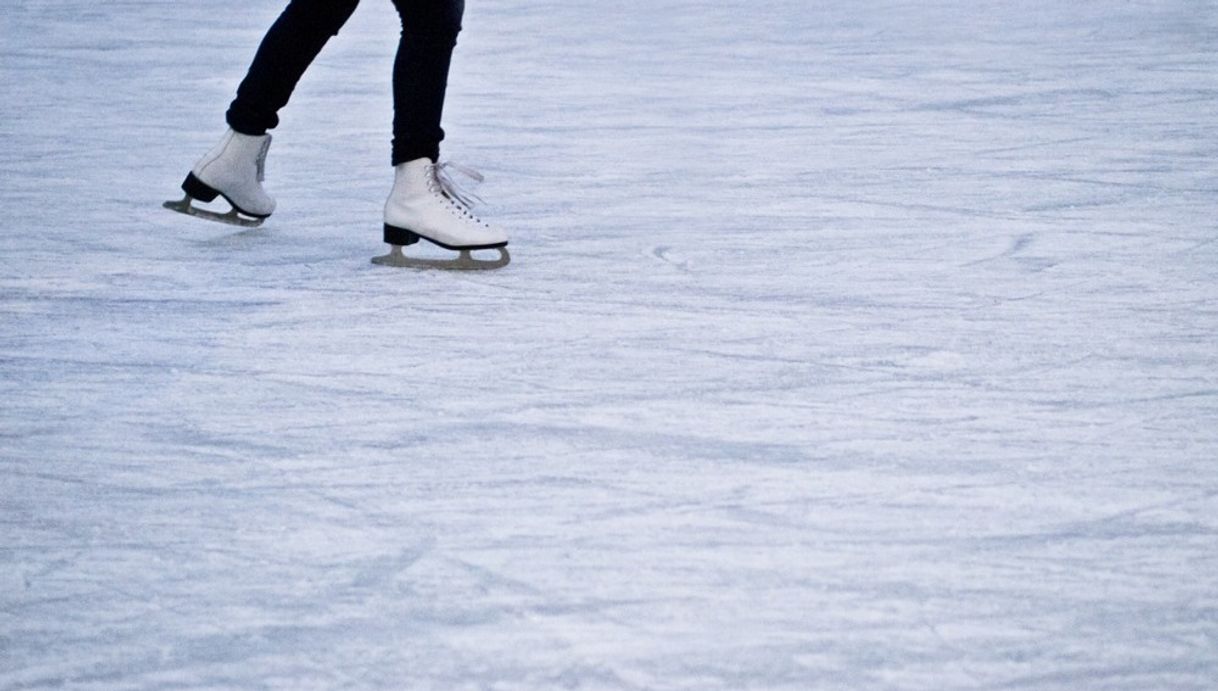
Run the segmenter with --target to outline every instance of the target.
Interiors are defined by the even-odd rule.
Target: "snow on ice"
[[[1218,3],[1206,0],[1055,2],[632,0],[623,3],[470,0],[447,105],[445,155],[486,172],[484,216],[512,231],[513,265],[485,275],[398,271],[378,266],[381,206],[389,187],[390,70],[398,21],[389,1],[366,0],[303,81],[274,136],[267,182],[280,208],[262,228],[241,231],[161,210],[192,163],[223,133],[223,110],[280,2],[8,0],[0,24],[0,688],[276,687],[757,689],[858,688],[1213,688],[1218,671]]]

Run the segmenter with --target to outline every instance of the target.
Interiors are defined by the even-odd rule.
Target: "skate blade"
[[[501,268],[509,264],[511,258],[506,247],[496,248],[500,255],[497,259],[489,260],[474,259],[470,250],[459,250],[459,256],[455,259],[432,259],[409,257],[402,252],[402,247],[397,245],[391,245],[391,251],[386,255],[371,258],[373,264],[405,268],[452,270],[489,270]]]
[[[192,206],[193,198],[188,195],[181,200],[164,202],[163,207],[183,214],[207,220],[243,227],[259,227],[265,219],[261,218],[243,216],[234,208],[225,213],[221,213]]]

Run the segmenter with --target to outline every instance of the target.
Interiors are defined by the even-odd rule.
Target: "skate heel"
[[[384,224],[384,242],[391,245],[399,246],[407,246],[419,242],[420,238],[417,234],[411,231],[388,224]]]
[[[186,195],[180,200],[172,200],[164,202],[163,207],[180,213],[205,219],[245,227],[258,227],[269,214],[259,215],[246,212],[240,208],[225,195],[225,199],[232,207],[228,212],[222,213],[193,206],[192,202],[196,200],[205,203],[214,201],[221,193],[200,180],[191,172],[180,186]]]
[[[181,187],[186,194],[193,198],[206,203],[214,201],[219,194],[219,191],[211,187],[197,178],[192,172],[188,174]]]

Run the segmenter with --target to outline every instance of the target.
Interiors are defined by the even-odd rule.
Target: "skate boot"
[[[271,141],[271,135],[252,136],[238,133],[230,129],[218,144],[195,165],[181,186],[186,195],[182,200],[165,202],[164,207],[186,214],[231,224],[250,227],[259,225],[275,210],[275,200],[266,193],[261,184],[264,178],[265,160]],[[228,213],[220,213],[192,206],[192,199],[207,203],[222,195],[232,208]]]
[[[511,261],[507,249],[508,239],[506,233],[481,221],[469,211],[477,198],[461,191],[445,172],[451,167],[481,182],[482,177],[478,173],[450,163],[436,164],[426,157],[395,166],[395,182],[384,209],[384,241],[391,246],[390,253],[373,259],[373,263],[402,267],[472,270],[501,268]],[[421,239],[460,254],[456,259],[428,259],[409,257],[403,254],[402,247],[417,243]],[[499,257],[495,259],[479,259],[472,256],[474,250],[498,250]]]

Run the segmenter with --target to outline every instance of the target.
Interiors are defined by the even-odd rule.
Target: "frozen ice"
[[[1218,674],[1218,3],[1208,0],[1051,1],[829,0],[470,1],[446,110],[445,155],[486,172],[481,215],[511,231],[513,264],[498,272],[458,274],[379,267],[381,206],[389,189],[390,68],[398,32],[391,2],[367,0],[306,76],[275,133],[266,182],[280,207],[260,229],[238,230],[162,210],[191,164],[221,136],[228,100],[281,2],[7,0],[0,24],[0,688],[278,687],[760,689],[855,688],[1214,688]]]

